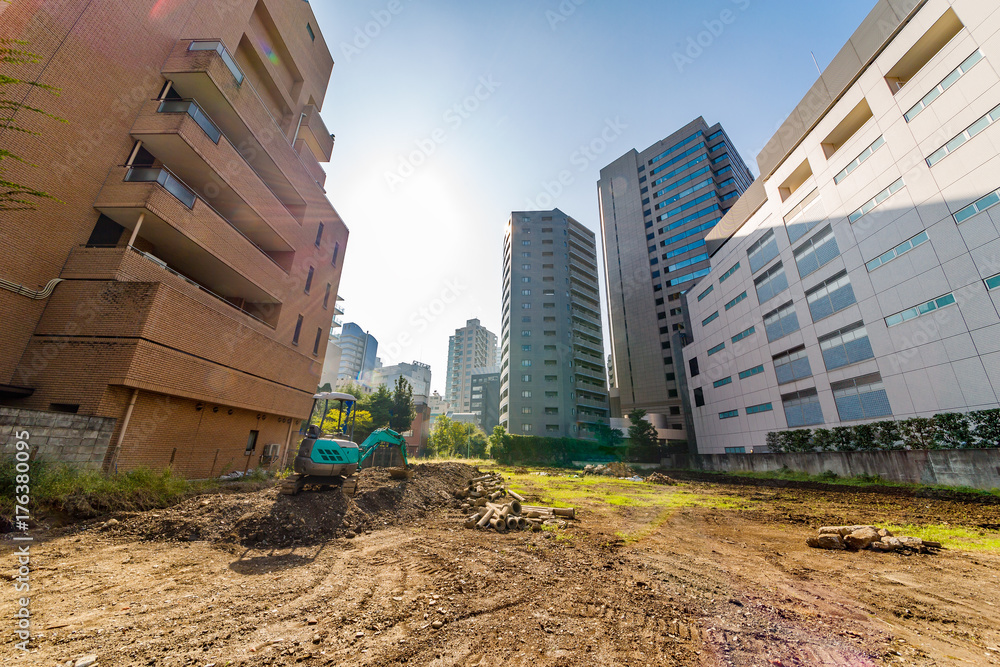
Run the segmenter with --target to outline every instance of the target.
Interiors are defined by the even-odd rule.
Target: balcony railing
[[[196,101],[192,99],[166,99],[162,100],[157,110],[158,113],[186,113],[193,119],[212,140],[217,145],[221,137],[222,133],[213,122]]]
[[[140,250],[130,245],[128,249],[160,267],[169,273],[176,276],[196,288],[220,301],[230,307],[237,310],[251,318],[272,329],[276,328],[275,327],[249,312],[221,296],[212,291],[203,285],[169,267],[167,263],[161,259],[151,254]]]
[[[187,187],[183,182],[164,167],[128,167],[124,180],[128,182],[154,182],[159,184],[185,205],[189,209],[193,209],[197,196],[194,191]]]
[[[289,272],[283,267],[263,249],[209,203],[200,197],[178,177],[165,167],[133,167],[126,165],[127,170],[124,180],[128,182],[154,182],[159,184],[188,208],[193,210],[196,200],[199,200],[273,263],[285,273]]]
[[[227,67],[233,75],[237,85],[242,85],[244,78],[244,74],[221,41],[192,41],[187,49],[190,51],[214,51],[218,53]]]

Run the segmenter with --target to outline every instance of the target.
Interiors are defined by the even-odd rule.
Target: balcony
[[[300,118],[299,129],[297,139],[304,140],[319,162],[329,162],[331,158],[335,140],[333,135],[329,133],[317,109],[314,105],[309,104],[304,107]]]
[[[218,141],[213,141],[213,134],[206,129],[215,127],[213,120],[194,102],[170,100],[147,103],[130,131],[133,138],[142,142],[144,149],[153,155],[202,200],[210,203],[224,218],[265,251],[280,253],[293,251],[292,245],[279,230],[297,229],[298,223],[270,190],[265,185],[262,179],[244,159],[224,134],[218,133]],[[162,109],[181,109],[185,111],[166,111]],[[188,110],[196,112],[193,117]]]
[[[306,201],[298,189],[314,182],[322,189],[313,174],[294,148],[285,132],[227,50],[219,40],[179,40],[162,68],[163,76],[173,82],[172,88],[184,98],[196,99],[201,107],[259,175],[265,184],[296,219],[301,221]]]
[[[592,379],[597,380],[603,383],[606,380],[604,372],[595,370],[585,367],[578,366],[573,369],[575,375]]]
[[[585,353],[598,359],[602,359],[603,351],[603,347],[601,344],[590,341],[580,336],[573,336],[573,343],[574,347],[581,348]]]
[[[586,398],[582,398],[578,397],[576,400],[576,406],[583,406],[606,411],[609,409],[607,401],[602,401]]]
[[[590,268],[577,259],[571,254],[570,259],[571,275],[572,277],[572,271],[577,271],[586,276],[595,282],[598,280],[596,268]]]

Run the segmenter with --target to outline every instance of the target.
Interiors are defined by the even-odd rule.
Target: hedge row
[[[898,421],[891,420],[825,429],[804,429],[767,433],[766,440],[769,451],[775,453],[830,451],[921,450],[938,449],[989,448],[1000,447],[1000,408],[968,413],[946,413],[927,418],[919,417]]]

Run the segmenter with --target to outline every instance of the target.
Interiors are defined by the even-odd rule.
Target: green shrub
[[[960,413],[943,413],[935,416],[934,421],[938,446],[949,449],[968,448],[974,446],[974,440],[971,421],[968,415]]]
[[[828,429],[818,428],[813,431],[812,440],[814,447],[821,451],[832,451],[836,449],[836,442],[833,431]]]
[[[784,432],[768,432],[765,437],[765,440],[768,450],[773,453],[783,453],[784,451],[783,445],[784,441],[782,434]]]
[[[854,427],[848,427],[841,426],[832,428],[835,447],[837,451],[854,451],[857,449],[854,441]]]
[[[989,410],[979,411],[971,413],[971,418],[975,424],[976,446],[983,448],[991,448],[1000,447],[1000,409],[993,409]]]
[[[933,418],[913,417],[900,422],[900,426],[904,443],[908,448],[916,450],[924,450],[935,449],[937,446],[937,440],[935,427]]]
[[[788,452],[806,452],[813,451],[813,445],[811,439],[812,429],[800,429],[786,432]]]
[[[865,451],[872,451],[878,448],[877,437],[877,430],[874,424],[869,423],[856,425],[853,429],[853,445],[856,450]]]
[[[885,420],[871,424],[875,428],[877,447],[882,450],[889,450],[902,449],[901,432],[897,421],[891,420]]]

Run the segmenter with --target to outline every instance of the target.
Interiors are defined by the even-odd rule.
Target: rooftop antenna
[[[811,56],[818,73],[822,76],[822,72],[819,66],[815,56],[813,52],[809,51]]]

